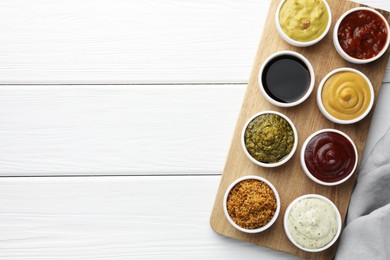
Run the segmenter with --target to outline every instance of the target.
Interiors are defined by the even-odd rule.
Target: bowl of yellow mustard
[[[360,71],[350,68],[339,68],[332,71],[325,76],[320,83],[317,92],[317,104],[321,112],[326,118],[335,123],[342,124],[352,124],[361,120],[368,115],[374,105],[374,91],[371,83],[367,76]]]
[[[331,10],[326,0],[282,0],[278,6],[275,16],[275,22],[278,33],[286,42],[294,46],[301,47],[305,47],[313,45],[322,40],[328,34],[332,21],[332,15]]]

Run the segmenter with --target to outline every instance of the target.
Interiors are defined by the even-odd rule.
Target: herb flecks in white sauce
[[[328,244],[335,237],[338,228],[337,217],[334,208],[322,199],[316,198],[306,198],[297,202],[292,208],[288,217],[288,229],[293,239],[301,246],[310,249],[316,249],[321,248]]]

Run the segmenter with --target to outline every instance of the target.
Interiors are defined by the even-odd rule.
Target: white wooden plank
[[[166,177],[100,177],[90,178],[86,177],[66,178],[0,178],[0,258],[9,260],[76,259],[82,260],[91,259],[209,259],[296,259],[272,250],[228,239],[218,235],[210,229],[209,218],[220,177],[215,176],[193,177]]]
[[[389,1],[385,0],[351,0],[354,2],[365,4],[373,7],[378,8],[385,10],[390,11],[390,5]]]
[[[246,87],[245,85],[209,85],[131,86],[127,85],[101,86],[0,86],[0,176],[80,175],[164,175],[168,173],[181,174],[218,174],[222,171]],[[390,109],[387,104],[390,97],[390,83],[382,87],[370,130],[365,151],[369,151],[390,125]]]
[[[229,82],[246,82],[252,64],[267,10],[270,2],[253,0],[238,1],[234,0],[192,1],[170,0],[161,1],[157,0],[115,0],[69,0],[61,1],[33,0],[12,0],[0,2],[0,31],[2,35],[0,39],[0,83],[138,83]]]
[[[0,84],[15,83],[27,84],[32,83],[48,84],[57,83],[91,84],[138,83],[246,83],[250,73],[270,1],[256,0],[212,0],[208,1],[154,0],[115,0],[58,0],[54,1],[42,0],[5,0],[0,3]],[[362,2],[390,10],[390,2],[386,0],[364,0]],[[384,81],[390,82],[390,69]]]
[[[245,90],[245,85],[193,85],[184,87],[180,85],[138,86],[71,86],[0,86],[0,176],[41,175],[117,175],[183,173],[190,174],[220,173],[223,167]]]

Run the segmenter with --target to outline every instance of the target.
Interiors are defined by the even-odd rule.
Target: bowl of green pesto
[[[279,112],[273,111],[263,111],[252,116],[246,123],[243,128],[241,139],[242,147],[245,154],[253,163],[263,167],[277,167],[287,162],[293,155],[297,149],[298,137],[296,128],[291,120],[285,115]]]

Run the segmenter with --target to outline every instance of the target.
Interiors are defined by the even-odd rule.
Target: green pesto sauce
[[[293,130],[287,120],[280,116],[275,114],[262,114],[250,122],[247,127],[244,135],[245,145],[250,155],[259,162],[268,163],[275,163],[281,160],[291,152],[294,144],[294,135]]]

